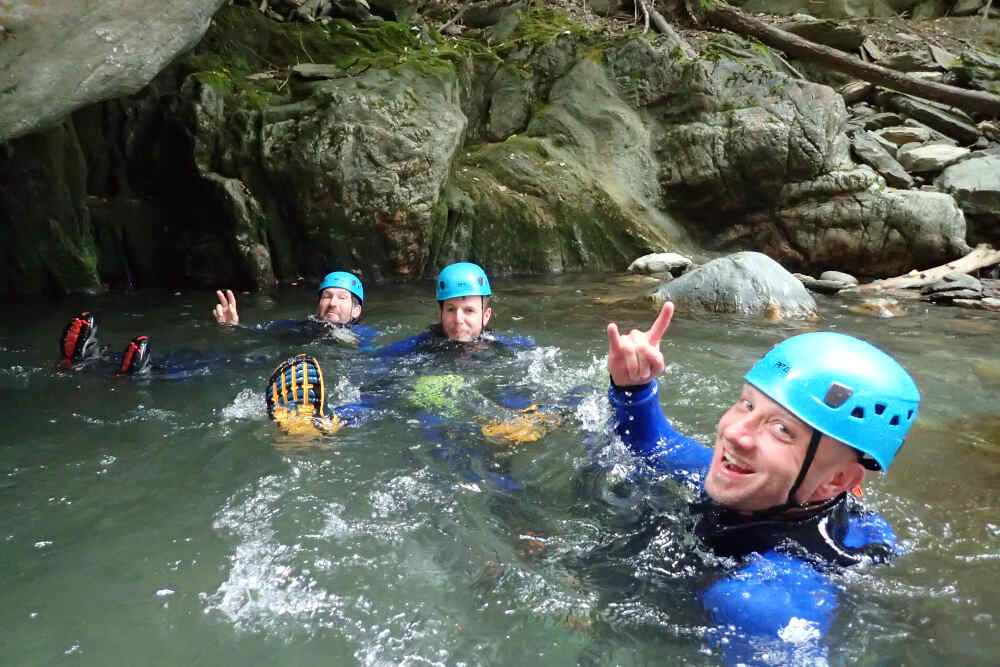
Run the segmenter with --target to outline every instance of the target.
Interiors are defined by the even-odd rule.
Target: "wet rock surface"
[[[668,300],[674,302],[679,308],[766,316],[775,319],[807,319],[817,316],[817,307],[814,299],[797,279],[776,262],[764,254],[753,252],[742,252],[714,260],[660,286],[650,297],[658,305]]]
[[[796,63],[737,37],[682,29],[641,38],[614,30],[635,21],[623,3],[607,3],[602,20],[583,3],[557,1],[573,18],[522,2],[476,3],[462,7],[402,0],[269,0],[223,8],[205,40],[138,94],[81,110],[45,139],[14,139],[0,158],[0,219],[9,220],[5,247],[31,250],[9,261],[11,288],[67,290],[71,284],[150,284],[159,273],[166,283],[266,285],[304,274],[319,275],[333,264],[360,270],[369,279],[412,279],[454,259],[476,259],[498,274],[624,268],[634,256],[654,251],[761,250],[791,269],[807,271],[834,266],[857,273],[892,274],[953,259],[967,251],[966,234],[985,241],[1000,236],[988,183],[970,184],[959,168],[968,161],[986,167],[1000,131],[984,120],[865,84],[849,86],[851,107],[829,86],[802,80]],[[799,17],[790,20],[812,38],[916,73],[976,85],[990,80],[994,62],[937,33],[907,34],[905,21],[892,31]],[[48,255],[76,271],[54,270],[33,239],[53,229]],[[33,212],[20,205],[41,190],[49,194]],[[23,155],[41,146],[44,153],[31,170]]]
[[[134,93],[146,85],[179,54],[192,48],[204,34],[214,13],[226,0],[181,0],[164,3],[151,0],[134,0],[126,3],[31,3],[23,2],[10,9],[4,6],[0,21],[0,90],[4,94],[0,108],[0,142],[58,125],[69,113],[89,104]]]

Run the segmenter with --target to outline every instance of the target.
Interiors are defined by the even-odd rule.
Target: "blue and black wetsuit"
[[[249,330],[274,332],[282,334],[289,334],[301,339],[318,339],[341,331],[350,334],[357,342],[358,346],[364,350],[371,351],[375,339],[379,336],[379,331],[375,328],[361,323],[333,324],[312,316],[305,319],[283,319],[261,324],[249,326],[239,325]]]
[[[434,448],[430,451],[434,457],[447,463],[454,472],[467,481],[490,480],[502,489],[521,488],[516,481],[503,474],[488,471],[480,448],[470,445],[468,441],[483,437],[475,423],[459,421],[456,417],[474,411],[478,416],[486,405],[515,410],[531,405],[531,401],[517,390],[508,389],[499,396],[484,397],[464,376],[468,363],[488,362],[498,356],[510,355],[512,349],[534,347],[534,341],[523,336],[486,333],[475,341],[461,342],[448,340],[440,326],[436,324],[421,333],[373,350],[374,363],[362,366],[362,398],[357,404],[329,406],[346,425],[357,425],[377,416],[379,406],[387,400],[413,391],[413,364],[420,365],[417,383],[437,377],[463,387],[461,395],[448,396],[443,400],[424,405],[419,401],[410,401],[423,436]],[[432,364],[431,374],[423,373],[422,366]],[[403,358],[410,358],[405,364],[399,364]],[[459,371],[462,375],[450,373],[446,370]]]
[[[823,639],[832,624],[837,603],[835,588],[828,575],[831,567],[886,561],[898,552],[896,536],[886,521],[874,513],[861,511],[845,493],[812,510],[762,519],[739,514],[714,502],[704,493],[704,479],[712,457],[711,450],[672,429],[659,404],[656,381],[639,387],[609,388],[609,398],[616,418],[615,430],[632,452],[642,457],[653,469],[692,486],[702,499],[691,507],[692,531],[718,556],[735,559],[737,565],[726,572],[702,593],[701,602],[717,632],[714,640],[723,650],[729,663],[756,664],[786,652],[793,644],[795,660],[825,660],[827,649]]]
[[[386,358],[397,358],[424,352],[438,352],[449,347],[474,354],[478,351],[496,350],[498,346],[515,348],[519,347],[526,348],[534,347],[536,343],[532,339],[516,335],[505,335],[486,331],[475,341],[464,343],[448,340],[440,324],[433,324],[425,331],[418,334],[384,346],[374,351],[375,356]],[[477,343],[496,344],[496,345],[482,345],[477,347]]]

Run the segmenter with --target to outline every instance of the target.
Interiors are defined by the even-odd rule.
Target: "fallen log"
[[[967,274],[978,269],[987,267],[1000,263],[1000,250],[995,250],[990,244],[980,244],[968,254],[957,260],[923,271],[914,270],[904,275],[880,280],[849,288],[843,291],[874,292],[897,288],[911,288],[920,287],[938,281],[946,275],[955,272]]]
[[[750,17],[722,1],[714,1],[704,8],[701,15],[712,25],[754,38],[767,45],[795,57],[820,63],[839,71],[847,73],[869,82],[901,92],[950,105],[966,111],[1000,117],[1000,97],[983,91],[975,91],[910,77],[903,73],[860,60],[830,47],[814,43]]]

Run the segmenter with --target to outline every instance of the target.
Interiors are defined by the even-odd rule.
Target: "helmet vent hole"
[[[876,404],[874,408],[876,414],[878,415],[882,415],[886,409],[886,405],[882,404]]]
[[[851,416],[860,419],[864,419],[864,410],[861,406],[857,406],[851,411]]]
[[[908,421],[912,420],[913,414],[913,410],[909,410],[907,414],[907,421]]]
[[[900,418],[899,415],[894,415],[889,422],[890,426],[898,426],[900,422]]]

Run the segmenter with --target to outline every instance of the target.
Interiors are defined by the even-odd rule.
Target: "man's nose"
[[[723,434],[727,441],[742,448],[747,448],[752,447],[755,443],[755,436],[756,430],[759,420],[755,419],[752,415],[744,415],[733,420],[728,423],[723,430]]]

